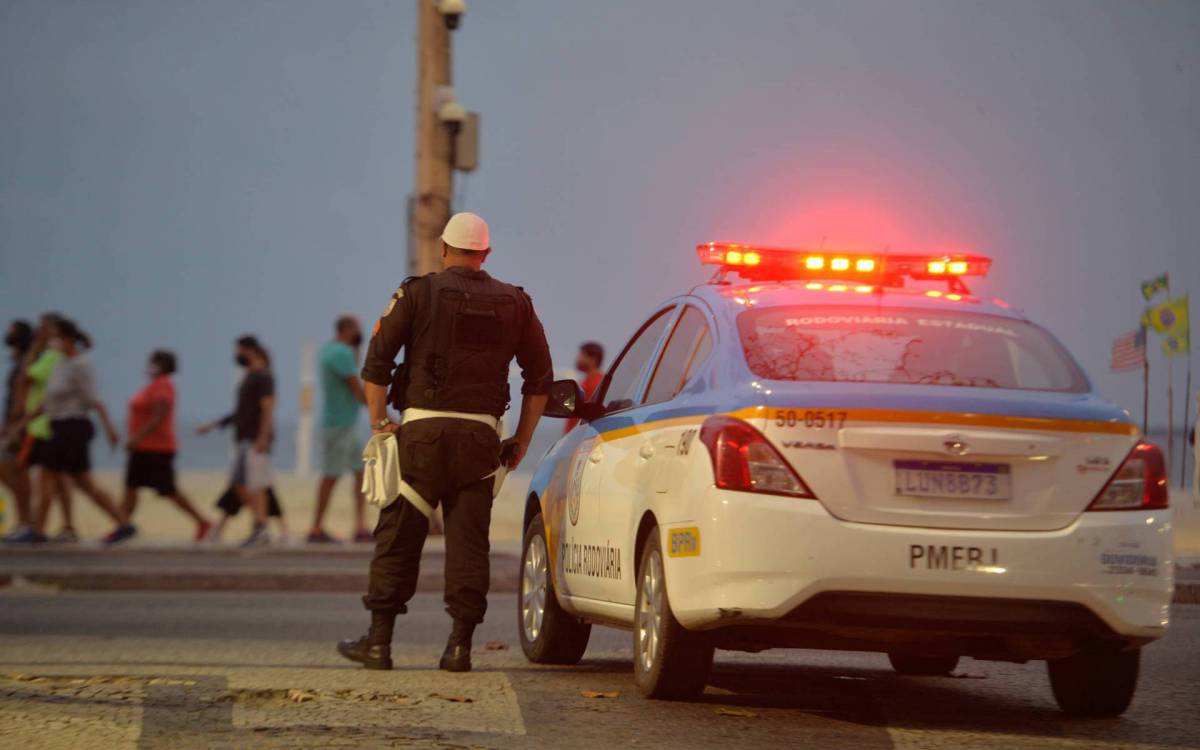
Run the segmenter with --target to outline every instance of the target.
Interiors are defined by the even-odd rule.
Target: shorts
[[[237,515],[240,511],[242,504],[233,486],[231,484],[217,501],[217,507],[226,515],[232,517]],[[282,518],[282,510],[277,497],[272,488],[268,486],[266,493],[268,504],[268,517]]]
[[[323,427],[321,435],[320,452],[320,464],[323,477],[337,477],[343,474],[361,472],[363,468],[362,456],[363,444],[355,426],[347,427]]]
[[[47,443],[44,466],[47,470],[70,475],[80,475],[90,471],[89,445],[96,433],[92,421],[85,416],[51,420],[52,436]]]
[[[125,487],[129,489],[148,488],[155,490],[161,497],[171,497],[177,493],[174,464],[175,453],[135,451],[130,454],[126,467]]]
[[[231,475],[231,484],[244,486],[247,490],[252,492],[264,490],[272,484],[272,472],[269,453],[258,453],[254,447],[254,441],[239,441],[236,446],[236,454]]]
[[[28,468],[39,466],[45,466],[49,448],[49,441],[28,435],[24,439],[25,441],[18,456],[18,460]]]

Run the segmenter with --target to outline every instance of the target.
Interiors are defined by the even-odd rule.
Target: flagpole
[[[1186,473],[1188,461],[1186,456],[1188,455],[1186,438],[1188,431],[1188,421],[1190,414],[1191,372],[1191,356],[1189,350],[1188,357],[1188,366],[1184,399],[1184,406],[1183,441],[1181,455],[1181,464],[1180,487],[1186,487]]]
[[[1149,394],[1148,382],[1149,380],[1149,361],[1145,351],[1143,349],[1143,436],[1148,436]]]
[[[1167,351],[1168,387],[1168,452],[1166,462],[1166,474],[1169,479],[1174,455],[1173,451],[1174,441],[1173,418],[1174,418],[1173,405],[1173,370],[1172,363],[1173,357]],[[1171,293],[1169,283],[1169,275],[1167,275],[1167,280],[1165,286],[1166,296],[1169,304],[1171,298]]]
[[[1173,417],[1174,419],[1173,404],[1173,371],[1172,364],[1173,356],[1167,355],[1168,383],[1168,454],[1166,464],[1167,476],[1170,476],[1171,465],[1174,457],[1173,450],[1174,442]]]

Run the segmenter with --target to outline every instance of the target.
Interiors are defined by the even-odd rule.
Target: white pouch
[[[382,509],[402,496],[427,517],[432,517],[433,509],[410,484],[403,479],[399,459],[398,441],[392,433],[379,433],[373,435],[364,448],[362,456],[364,464],[363,479],[361,488],[368,503]],[[497,497],[510,470],[502,463],[496,470],[484,477],[493,479],[492,497]]]
[[[400,468],[398,442],[392,433],[379,433],[373,435],[365,447],[363,453],[364,468],[362,490],[368,502],[382,509],[402,496],[428,518],[432,516],[433,509],[410,484],[403,479]]]

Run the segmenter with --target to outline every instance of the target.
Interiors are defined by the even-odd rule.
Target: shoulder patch
[[[403,284],[397,288],[391,296],[384,311],[380,317],[385,318],[392,312],[397,301],[404,297],[405,292]]]

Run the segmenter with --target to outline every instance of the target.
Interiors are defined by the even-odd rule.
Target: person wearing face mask
[[[320,378],[322,397],[321,428],[321,478],[318,483],[314,521],[307,539],[308,543],[330,543],[338,541],[324,531],[323,523],[337,479],[345,473],[354,477],[355,521],[354,541],[371,542],[372,536],[365,523],[365,499],[362,493],[362,439],[358,432],[359,413],[365,401],[363,387],[358,375],[358,351],[363,339],[360,321],[352,315],[343,315],[335,322],[335,337],[323,346],[319,354]]]
[[[98,416],[109,443],[115,448],[120,440],[101,399],[92,368],[86,353],[91,344],[89,337],[72,321],[60,318],[53,322],[52,327],[62,352],[62,358],[46,382],[44,398],[40,408],[25,417],[27,421],[44,415],[50,419],[51,433],[43,469],[58,477],[66,477],[117,523],[117,528],[105,538],[105,543],[118,543],[136,534],[136,530],[106,492],[91,478],[89,448],[95,429],[88,415],[94,411]],[[42,497],[35,518],[35,530],[41,534],[49,508],[47,498]]]
[[[50,419],[41,410],[47,382],[63,358],[62,348],[56,325],[63,316],[49,311],[41,316],[32,344],[21,364],[21,374],[16,383],[15,406],[22,412],[9,429],[10,434],[16,434],[22,441],[17,463],[27,471],[35,467],[39,468],[36,497],[31,499],[31,526],[23,533],[7,541],[19,543],[73,543],[79,540],[74,528],[71,498],[62,476],[45,468],[52,432]],[[54,499],[58,499],[62,517],[62,527],[57,535],[49,539],[42,533],[45,523],[45,516],[38,522],[39,513],[34,508],[48,508]]]
[[[12,363],[6,382],[4,409],[0,423],[0,480],[8,487],[16,505],[17,524],[2,540],[6,542],[15,542],[27,536],[32,526],[30,500],[31,490],[29,472],[19,461],[21,437],[17,424],[23,410],[19,405],[21,375],[25,359],[33,344],[33,327],[26,320],[15,320],[10,323],[5,336],[5,344],[10,350]]]
[[[266,492],[271,484],[272,469],[269,454],[273,438],[274,382],[268,353],[254,336],[247,335],[237,339],[235,347],[235,363],[247,370],[239,387],[234,411],[220,420],[202,425],[197,430],[197,434],[204,434],[218,427],[234,426],[236,448],[231,478],[238,499],[252,511],[255,520],[253,530],[242,546],[259,546],[271,542],[266,525],[268,517],[268,501]],[[224,517],[217,530],[224,525]]]
[[[590,400],[603,381],[604,375],[602,368],[604,357],[604,350],[601,344],[593,341],[582,343],[579,349],[575,367],[584,377],[580,382],[580,386],[587,400]],[[564,428],[564,434],[570,432],[578,423],[578,419],[573,418],[567,420]]]
[[[126,468],[125,480],[124,513],[131,518],[136,508],[138,488],[152,488],[162,497],[170,499],[178,508],[196,523],[196,542],[202,541],[211,528],[211,523],[200,514],[191,502],[177,487],[174,459],[177,448],[175,425],[175,390],[171,375],[177,370],[177,359],[171,351],[157,350],[150,355],[146,369],[148,384],[129,401],[128,422],[129,437],[126,444],[129,455]]]

